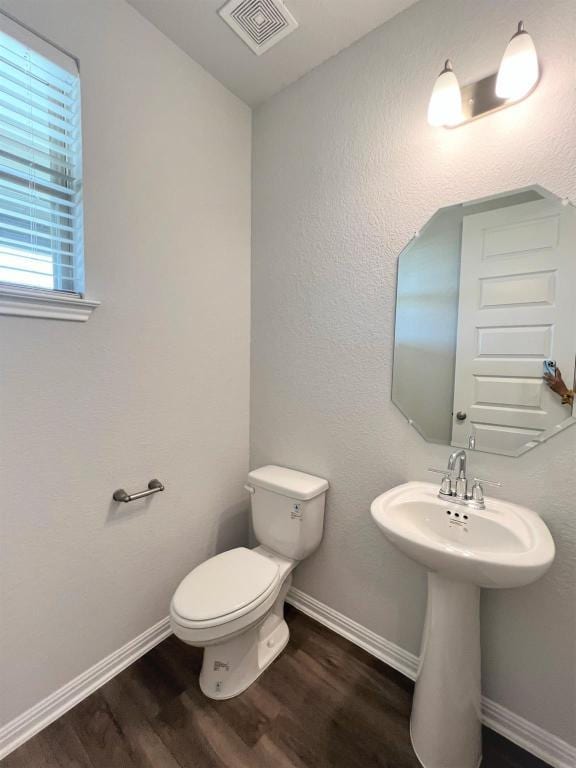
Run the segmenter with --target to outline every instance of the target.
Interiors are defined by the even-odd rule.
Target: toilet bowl
[[[171,623],[175,635],[188,644],[205,648],[203,664],[200,676],[200,689],[210,698],[228,698],[239,694],[248,687],[283,649],[288,641],[288,628],[283,616],[284,601],[291,582],[291,572],[298,562],[284,558],[260,546],[253,550],[242,548],[231,550],[208,560],[188,575],[175,593],[171,608]]]
[[[253,549],[241,547],[216,555],[198,566],[185,577],[175,592],[170,608],[171,624],[174,634],[185,643],[205,648],[200,678],[200,688],[206,696],[215,699],[232,698],[248,688],[280,653],[289,641],[289,631],[283,615],[285,597],[290,587],[292,570],[320,544],[323,529],[324,501],[328,483],[323,479],[281,467],[269,466],[249,473],[247,489],[251,492],[253,529],[261,545]]]

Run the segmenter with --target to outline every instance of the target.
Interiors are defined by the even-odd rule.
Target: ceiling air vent
[[[231,0],[218,12],[226,22],[251,49],[255,54],[260,55],[277,43],[298,27],[298,23],[281,0]]]

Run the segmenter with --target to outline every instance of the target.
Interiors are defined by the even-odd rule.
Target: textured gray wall
[[[535,183],[576,200],[576,4],[571,0],[493,2],[489,0],[427,0],[411,8],[320,67],[261,107],[255,114],[253,175],[252,466],[273,462],[317,473],[330,479],[325,538],[320,550],[296,570],[295,585],[410,651],[417,652],[425,605],[425,573],[382,538],[369,518],[369,503],[377,494],[407,479],[430,479],[425,467],[445,464],[448,449],[427,444],[407,424],[390,400],[396,254],[438,207]],[[471,461],[474,472],[504,482],[497,495],[536,508],[551,528],[558,550],[554,567],[540,582],[522,589],[483,594],[484,692],[493,700],[575,744],[575,661],[576,427],[519,459],[475,455]],[[536,41],[544,69],[542,81],[532,97],[515,107],[453,131],[431,129],[425,119],[431,85],[446,56],[451,56],[463,83],[494,71],[519,18],[524,18]]]
[[[247,503],[243,486],[248,462],[250,219],[250,110],[121,0],[1,0],[1,6],[80,57],[82,77],[87,295],[103,302],[86,324],[13,317],[0,317],[0,502],[2,554],[0,622],[2,723],[20,713],[168,615],[170,597],[182,576],[208,556],[245,540]],[[110,500],[114,488],[140,489],[155,475],[166,483],[166,493],[121,507]]]

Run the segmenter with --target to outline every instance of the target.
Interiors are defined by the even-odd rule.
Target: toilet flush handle
[[[254,487],[247,484],[246,485],[245,483],[244,488],[248,493],[252,495],[255,493],[255,489]]]

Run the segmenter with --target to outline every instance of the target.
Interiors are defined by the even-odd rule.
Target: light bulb
[[[436,80],[430,99],[428,110],[428,120],[429,124],[436,127],[441,126],[454,126],[463,121],[461,92],[458,80],[453,71],[451,61],[447,60],[444,68]]]
[[[519,22],[517,31],[508,44],[500,65],[496,85],[496,96],[503,99],[519,100],[528,94],[539,80],[539,67],[536,49],[531,36],[525,31],[523,22]]]

